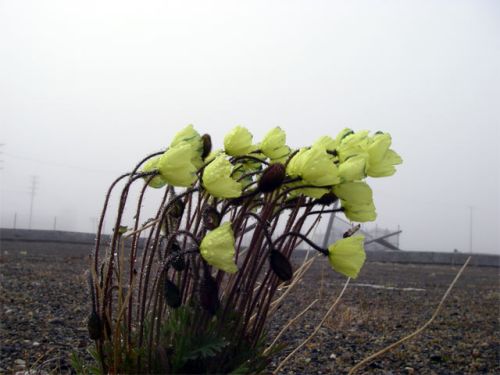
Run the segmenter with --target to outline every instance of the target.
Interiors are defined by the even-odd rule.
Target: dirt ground
[[[30,245],[30,250],[3,243],[0,264],[0,321],[0,373],[13,373],[24,368],[53,373],[71,373],[70,355],[73,350],[84,354],[89,343],[85,322],[89,309],[84,272],[87,267],[86,248],[54,246],[48,244]],[[410,333],[428,320],[459,268],[448,266],[375,263],[368,262],[358,279],[352,281],[341,301],[315,337],[296,354],[282,369],[281,374],[343,374],[365,357]],[[470,267],[463,274],[438,317],[426,331],[392,351],[382,356],[359,372],[378,374],[500,374],[500,339],[499,322],[500,302],[499,269]],[[342,288],[345,279],[330,269],[325,259],[318,259],[305,278],[282,306],[270,319],[269,332],[271,336],[315,299],[320,300],[283,335],[281,341],[287,344],[287,348],[271,364],[270,371],[312,332]]]

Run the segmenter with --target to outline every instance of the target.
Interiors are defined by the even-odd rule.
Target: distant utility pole
[[[53,230],[56,231],[57,220],[57,216],[54,216],[53,226]]]
[[[473,206],[469,206],[469,211],[470,215],[469,222],[470,220],[469,235],[469,252],[472,253],[473,251]]]
[[[37,186],[38,180],[37,182],[38,176],[32,176],[31,195],[30,210],[29,219],[29,223],[28,227],[30,230],[32,225],[33,207],[34,199],[36,192]]]
[[[16,229],[17,223],[17,212],[15,212],[14,215],[13,225],[13,229]]]

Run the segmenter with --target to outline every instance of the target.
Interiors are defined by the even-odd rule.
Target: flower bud
[[[316,200],[316,203],[323,205],[328,206],[334,203],[338,200],[338,198],[334,193],[330,192],[326,193],[320,198]]]
[[[271,250],[270,255],[270,264],[271,268],[276,275],[283,281],[288,281],[293,277],[293,272],[292,267],[288,259],[280,252],[276,250]]]
[[[208,134],[204,134],[201,138],[203,146],[202,156],[202,159],[205,159],[210,153],[212,148],[212,144],[210,135]]]
[[[286,170],[284,165],[280,163],[274,163],[265,169],[262,174],[258,183],[258,187],[261,192],[271,192],[281,186],[285,178],[286,174]]]
[[[179,307],[180,306],[182,302],[181,295],[179,288],[172,282],[167,278],[165,278],[164,289],[164,295],[167,305],[175,309]]]
[[[203,309],[214,315],[218,309],[220,305],[219,297],[218,292],[218,286],[216,282],[212,276],[206,273],[200,284],[200,303]]]
[[[203,222],[206,228],[210,230],[212,230],[218,227],[220,223],[221,219],[221,215],[215,207],[210,206],[206,208],[205,207],[202,218],[203,218]]]
[[[178,199],[174,198],[175,200],[172,204],[168,210],[168,215],[174,218],[181,218],[184,210],[184,203]]]
[[[186,267],[186,262],[184,258],[181,254],[175,254],[172,259],[171,262],[172,267],[177,271],[179,272],[183,271]]]
[[[87,322],[87,326],[89,334],[90,339],[94,340],[98,340],[101,338],[103,325],[101,320],[99,316],[95,310],[93,310],[90,315]]]

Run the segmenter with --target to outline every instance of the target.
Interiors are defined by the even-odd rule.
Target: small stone
[[[337,358],[335,354],[333,352],[329,357],[330,359],[335,360]]]
[[[405,367],[404,369],[408,375],[412,375],[415,374],[415,369],[411,367]]]
[[[15,365],[17,369],[24,369],[26,366],[26,362],[24,360],[20,359],[16,359],[14,362]]]
[[[36,341],[35,341],[31,344],[35,347],[41,346],[40,345],[40,343]]]
[[[472,355],[475,359],[476,358],[480,356],[480,352],[479,349],[475,348],[472,351]]]

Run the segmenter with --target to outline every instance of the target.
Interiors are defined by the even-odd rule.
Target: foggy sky
[[[32,176],[38,176],[33,211],[33,228],[51,229],[56,216],[58,230],[92,231],[103,202],[105,191],[115,177],[132,168],[141,157],[166,147],[177,130],[192,122],[200,133],[208,132],[219,147],[226,132],[239,123],[252,130],[256,143],[273,126],[281,126],[287,133],[289,146],[296,147],[310,144],[321,135],[335,136],[343,127],[387,131],[393,136],[393,147],[405,160],[394,177],[367,180],[373,188],[379,227],[402,228],[401,247],[408,250],[469,251],[471,207],[473,252],[499,252],[500,204],[500,74],[500,4],[496,1],[254,1],[175,1],[128,2],[124,1],[0,1],[0,131],[1,187],[1,226],[11,228],[17,212],[17,227],[27,227]]]

